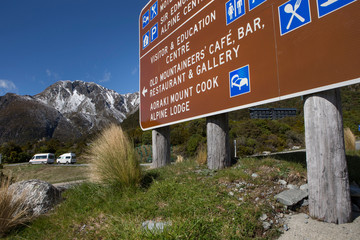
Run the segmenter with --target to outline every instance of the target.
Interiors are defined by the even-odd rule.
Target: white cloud
[[[11,91],[12,92],[17,92],[17,88],[15,84],[11,81],[3,79],[0,79],[0,95],[2,95],[6,93]]]
[[[60,80],[61,76],[57,73],[54,72],[49,69],[46,69],[46,72],[47,76],[51,78],[52,77],[56,80]]]
[[[111,77],[111,72],[109,72],[106,70],[103,77],[100,81],[100,83],[105,82],[106,82],[110,81]]]
[[[131,75],[136,75],[138,72],[138,68],[136,67],[132,70]]]

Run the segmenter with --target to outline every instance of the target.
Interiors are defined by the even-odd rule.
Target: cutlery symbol
[[[289,3],[285,6],[284,10],[286,13],[290,13],[292,14],[288,24],[286,28],[287,29],[289,29],[295,15],[302,23],[303,21],[304,23],[305,19],[297,13],[296,12],[298,8],[299,8],[302,1],[303,0],[297,0],[294,6],[294,7]]]

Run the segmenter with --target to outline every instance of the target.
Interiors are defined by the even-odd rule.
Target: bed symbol
[[[246,65],[229,73],[229,74],[230,97],[233,97],[241,95],[250,92],[250,82],[249,65]]]
[[[249,85],[249,81],[248,78],[240,78],[239,75],[236,74],[232,77],[231,82],[231,88],[236,87],[238,87],[240,91],[241,89],[241,87],[245,85],[247,86]]]

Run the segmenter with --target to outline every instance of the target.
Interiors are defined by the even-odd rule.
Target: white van
[[[73,163],[71,164],[76,163],[76,154],[74,153],[66,153],[61,155],[57,158],[56,162],[57,164],[61,163],[66,164]]]
[[[29,161],[29,163],[34,164],[49,164],[54,163],[55,159],[55,155],[51,153],[43,153],[39,154],[35,154]]]

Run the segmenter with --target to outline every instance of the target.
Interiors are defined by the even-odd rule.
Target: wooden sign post
[[[230,154],[229,135],[228,118],[228,114],[223,114],[214,116],[210,117],[207,117],[207,164],[209,169],[217,170],[225,168],[230,166],[231,160]]]
[[[306,151],[309,192],[309,210],[311,216],[332,223],[347,223],[351,221],[351,204],[349,188],[348,172],[345,153],[343,124],[341,107],[340,90],[336,89],[318,93],[306,96],[304,106],[305,128]]]
[[[152,131],[152,137],[153,155],[153,159],[152,168],[157,168],[165,166],[169,164],[170,164],[171,160],[170,155],[170,127],[163,127]]]

